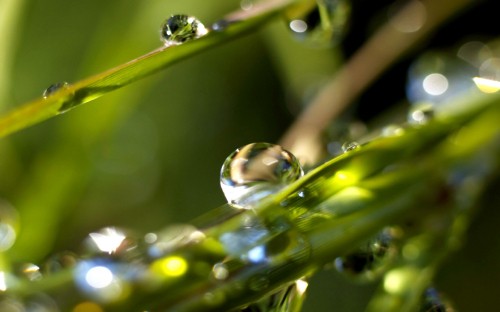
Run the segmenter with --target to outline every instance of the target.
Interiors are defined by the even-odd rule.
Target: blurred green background
[[[53,250],[75,250],[88,232],[110,225],[133,229],[140,233],[159,229],[170,223],[185,222],[225,202],[219,187],[219,170],[226,156],[236,148],[251,142],[276,142],[290,124],[301,105],[370,34],[390,2],[353,1],[353,19],[345,40],[338,49],[322,50],[311,48],[295,41],[287,31],[283,20],[278,20],[255,33],[183,61],[151,77],[114,92],[70,112],[28,129],[0,141],[0,197],[12,203],[20,213],[19,238],[9,253],[17,261],[41,261]],[[160,46],[159,31],[161,24],[170,14],[185,13],[196,16],[207,25],[239,7],[239,0],[206,1],[114,0],[61,1],[0,0],[0,35],[3,40],[0,48],[0,108],[3,112],[39,96],[52,83],[62,81],[74,82],[142,55]],[[437,284],[456,304],[460,311],[487,311],[496,306],[495,289],[500,279],[500,242],[497,238],[496,220],[500,220],[498,194],[493,186],[489,198],[473,226],[465,248],[453,257],[440,275]],[[375,285],[354,285],[330,270],[313,278],[304,311],[362,311]],[[367,120],[403,99],[406,73],[410,59],[399,63],[362,97],[349,115]],[[413,53],[410,58],[429,48],[451,45],[458,35],[456,27],[441,32]],[[492,35],[487,18],[482,25],[473,15],[464,15],[458,20],[462,26],[465,21],[480,34]],[[470,14],[487,13],[488,6],[483,5]]]

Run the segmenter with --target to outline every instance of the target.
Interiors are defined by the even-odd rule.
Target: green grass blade
[[[271,1],[264,6],[256,6],[254,10],[237,12],[229,15],[218,25],[224,25],[224,27],[213,30],[203,37],[178,45],[161,47],[147,54],[99,74],[75,83],[54,93],[46,98],[40,98],[26,104],[0,117],[0,137],[4,137],[12,133],[65,112],[77,106],[100,97],[109,92],[120,88],[163,69],[181,60],[238,37],[263,25],[288,7],[296,2],[292,0]]]

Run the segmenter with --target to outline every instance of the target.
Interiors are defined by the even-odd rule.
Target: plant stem
[[[303,162],[307,164],[315,164],[322,153],[322,133],[332,121],[380,75],[405,54],[409,52],[413,47],[427,37],[437,28],[448,19],[474,2],[470,0],[449,1],[441,0],[432,0],[422,1],[412,0],[390,20],[379,29],[346,63],[325,87],[320,91],[283,136],[281,140],[281,145],[293,152]],[[394,27],[392,20],[407,20],[413,18],[415,14],[422,15],[425,21],[420,28],[413,32],[403,32]],[[419,4],[424,7],[423,13],[414,11],[423,9]]]

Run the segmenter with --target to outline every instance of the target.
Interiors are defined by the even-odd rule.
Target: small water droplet
[[[399,136],[403,134],[404,134],[404,129],[401,127],[397,125],[387,125],[382,129],[381,134],[382,136],[387,137]]]
[[[18,222],[18,215],[16,210],[7,202],[1,199],[0,200],[0,252],[8,250],[14,243],[16,239],[17,234]]]
[[[357,281],[363,282],[372,281],[380,277],[389,267],[395,261],[396,249],[394,239],[391,233],[391,229],[386,229],[355,251],[345,256],[336,258],[334,264],[336,269],[340,272],[352,278]]]
[[[207,34],[208,32],[204,25],[197,19],[195,17],[186,15],[173,15],[166,20],[161,29],[161,37],[167,46],[180,44],[190,40],[196,39]]]
[[[55,254],[50,257],[42,264],[41,269],[43,275],[47,275],[54,274],[63,270],[74,267],[77,264],[78,260],[77,256],[73,252],[66,251],[56,254]]]
[[[147,252],[150,257],[155,258],[162,257],[178,248],[191,243],[199,242],[205,238],[205,234],[192,225],[186,224],[175,224],[170,226],[157,233],[149,233],[148,237],[153,238],[151,234],[155,234],[156,239],[152,239],[147,248]]]
[[[310,9],[298,15],[294,12],[289,12],[286,17],[288,25],[290,29],[296,38],[317,47],[330,47],[337,43],[342,36],[345,30],[350,14],[350,6],[347,0],[324,0],[317,2],[317,6],[314,6]]]
[[[431,120],[434,116],[434,109],[432,105],[433,104],[426,103],[428,104],[422,104],[413,106],[410,110],[408,114],[408,123],[415,125],[421,125],[425,124]]]
[[[280,146],[267,143],[253,143],[237,149],[236,151],[229,155],[222,166],[220,179],[221,187],[228,202],[242,207],[247,208],[254,202],[295,181],[303,175],[303,171],[298,161],[293,154],[285,150]]]
[[[344,153],[355,150],[359,148],[360,148],[360,144],[356,142],[347,142],[342,145],[342,149]]]
[[[229,275],[229,271],[225,264],[223,263],[218,263],[213,266],[212,271],[213,277],[218,280],[225,280]]]
[[[211,29],[211,30],[216,31],[222,31],[226,29],[231,23],[230,21],[223,19],[212,24]]]
[[[47,98],[52,95],[56,92],[65,88],[67,88],[69,87],[69,83],[65,82],[59,82],[51,85],[46,89],[44,90],[43,94],[43,98]]]

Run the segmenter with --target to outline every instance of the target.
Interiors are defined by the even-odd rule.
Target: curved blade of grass
[[[67,111],[81,104],[89,102],[109,92],[120,88],[137,80],[141,79],[183,59],[201,52],[209,48],[214,47],[251,31],[261,26],[297,1],[291,0],[275,0],[256,7],[249,11],[239,11],[229,15],[218,23],[218,27],[202,37],[182,44],[162,47],[126,63],[91,77],[75,83],[52,94],[46,98],[40,98],[26,104],[0,117],[0,137],[4,137],[12,133]]]

